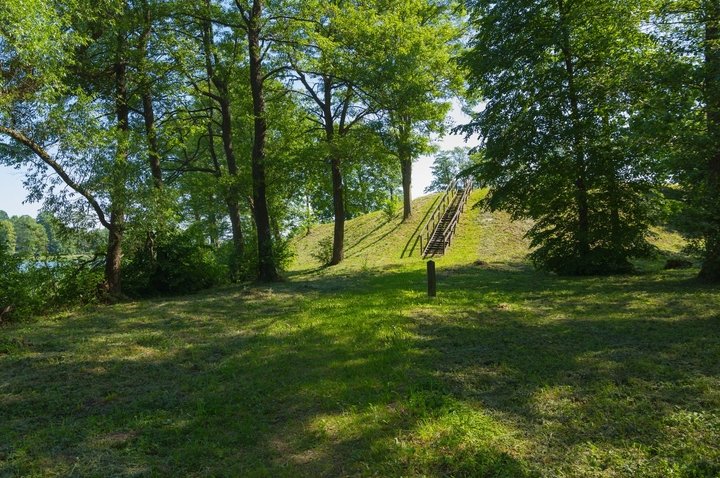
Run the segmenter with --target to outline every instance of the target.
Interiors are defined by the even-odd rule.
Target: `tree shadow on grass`
[[[546,466],[582,474],[576,467],[590,460],[586,455],[607,453],[604,458],[594,458],[600,465],[617,471],[635,467],[637,475],[660,476],[679,469],[680,476],[717,476],[720,472],[720,453],[714,444],[720,437],[720,418],[713,414],[720,406],[720,314],[720,295],[717,288],[698,283],[686,273],[574,279],[529,272],[519,275],[502,271],[460,268],[445,275],[454,311],[439,318],[430,307],[415,316],[416,329],[428,353],[426,367],[435,367],[451,394],[461,401],[478,402],[513,421],[537,442]],[[476,299],[485,296],[487,300],[472,304],[458,292],[461,287],[477,289]],[[706,426],[682,422],[693,416],[705,417]]]
[[[682,274],[640,276],[594,279],[565,279],[531,271],[521,265],[440,269],[439,298],[425,299],[423,270],[326,278],[167,300],[155,300],[98,310],[81,317],[14,330],[0,356],[0,436],[9,437],[0,448],[0,475],[27,474],[253,476],[536,476],[546,467],[561,470],[580,458],[576,448],[589,444],[625,450],[631,442],[666,453],[661,444],[670,443],[683,453],[695,445],[702,453],[707,434],[683,447],[669,435],[667,423],[680,411],[702,413],[719,404],[712,386],[719,376],[718,321],[711,318],[718,291],[692,283]],[[539,451],[512,452],[516,433],[526,437]]]
[[[329,297],[326,288],[315,289],[313,298],[296,297],[290,284],[271,289],[259,289],[227,296],[152,301],[113,307],[81,318],[24,329],[18,349],[1,356],[0,380],[2,384],[0,430],[9,440],[1,451],[0,474],[54,473],[83,475],[318,476],[426,474],[477,476],[477,472],[498,476],[525,476],[527,469],[508,454],[489,446],[466,450],[454,460],[449,452],[432,453],[420,458],[398,447],[395,439],[408,435],[449,406],[441,395],[424,392],[435,387],[431,373],[413,366],[417,358],[413,343],[396,325],[403,320],[402,310],[388,311],[386,296],[370,288],[355,299]],[[314,314],[310,308],[322,298],[323,311]]]

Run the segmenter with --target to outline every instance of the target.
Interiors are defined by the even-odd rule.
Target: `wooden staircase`
[[[442,255],[450,245],[455,234],[458,222],[473,188],[472,179],[467,179],[461,187],[454,179],[448,186],[428,221],[419,236],[420,249],[424,257]]]

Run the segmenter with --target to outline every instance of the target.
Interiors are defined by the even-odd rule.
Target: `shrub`
[[[178,231],[173,231],[156,238],[153,249],[144,246],[137,249],[123,271],[124,289],[129,295],[142,296],[191,293],[217,285],[227,277],[227,268],[220,262],[216,249],[200,242],[190,234]]]
[[[382,210],[383,215],[387,222],[391,221],[398,213],[400,208],[402,204],[399,200],[395,200],[390,198],[386,198],[382,203],[381,212]]]
[[[285,271],[290,265],[295,257],[295,251],[292,245],[292,241],[289,239],[282,239],[273,241],[273,256],[275,260],[276,266],[280,271]]]
[[[315,250],[311,252],[312,257],[319,261],[323,265],[329,264],[332,259],[333,247],[333,238],[331,235],[320,240],[317,245]]]
[[[29,257],[11,254],[0,249],[0,320],[19,319],[65,307],[90,303],[97,299],[97,285],[102,281],[102,269],[99,262],[92,260],[70,260],[58,257],[43,261],[35,260]]]

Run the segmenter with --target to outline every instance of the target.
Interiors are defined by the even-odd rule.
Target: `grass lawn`
[[[609,278],[563,278],[535,271],[522,260],[527,250],[521,236],[526,225],[509,222],[503,214],[468,212],[449,255],[438,260],[438,299],[425,297],[424,265],[410,239],[418,224],[384,220],[378,213],[348,224],[348,260],[337,268],[320,269],[310,253],[332,226],[320,226],[298,243],[298,259],[286,282],[270,286],[235,286],[187,297],[137,302],[72,312],[0,328],[0,476],[309,476],[628,477],[720,477],[720,289],[696,282],[696,269],[663,272],[655,261],[642,264],[644,273]],[[435,198],[427,197],[416,201],[416,217],[422,218]],[[678,241],[665,233],[659,243],[672,252]]]

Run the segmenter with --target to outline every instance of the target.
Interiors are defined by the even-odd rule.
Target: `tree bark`
[[[233,182],[229,187],[226,193],[226,201],[231,224],[233,243],[234,257],[231,263],[231,279],[235,281],[240,279],[241,273],[241,264],[245,254],[244,245],[244,239],[242,229],[239,202],[239,194],[237,180],[239,173],[233,147],[232,132],[232,120],[229,97],[227,86],[224,82],[219,83],[221,88],[218,89],[221,99],[220,103],[221,115],[221,133],[223,148],[229,175],[233,178]]]
[[[409,219],[412,215],[412,185],[411,181],[412,171],[412,158],[400,158],[402,180],[403,196],[403,220]]]
[[[399,127],[397,152],[401,168],[401,177],[403,193],[403,221],[408,220],[412,215],[412,156],[412,147],[410,143],[411,140],[412,126],[410,119],[401,115]]]
[[[340,161],[335,154],[331,159],[331,170],[332,178],[333,200],[334,223],[333,250],[330,265],[338,265],[344,258],[344,240],[345,210],[343,184]]]
[[[247,27],[250,74],[250,81],[253,105],[254,125],[254,134],[251,158],[251,171],[253,187],[253,210],[257,234],[258,256],[258,267],[257,276],[258,280],[266,282],[279,280],[274,258],[273,245],[266,192],[265,157],[265,147],[267,128],[265,112],[264,89],[264,78],[262,74],[262,62],[260,38],[261,28],[261,19],[263,4],[262,0],[254,0]]]
[[[346,214],[342,172],[341,167],[341,159],[334,143],[335,133],[335,123],[332,106],[333,80],[330,76],[323,76],[323,102],[318,102],[322,109],[325,134],[325,139],[330,151],[330,156],[329,160],[331,168],[334,225],[333,240],[333,248],[331,258],[329,265],[338,265],[344,258],[344,233]]]

